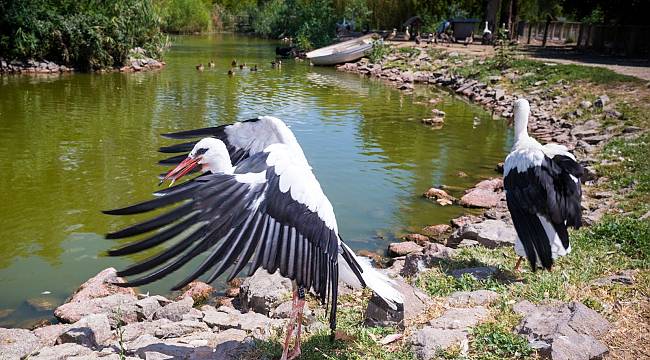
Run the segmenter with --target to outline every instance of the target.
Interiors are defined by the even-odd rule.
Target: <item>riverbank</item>
[[[512,65],[502,70],[495,67],[495,59],[464,55],[450,50],[411,48],[400,48],[391,52],[375,63],[365,60],[340,66],[339,70],[382,79],[405,91],[411,91],[414,84],[435,84],[484,107],[505,118],[512,116],[512,102],[522,96],[531,101],[532,113],[529,130],[540,142],[555,142],[568,146],[587,169],[583,189],[584,224],[592,226],[572,233],[573,253],[559,261],[554,272],[525,273],[520,277],[512,273],[516,257],[512,250],[515,234],[507,209],[500,176],[484,181],[468,191],[459,201],[463,206],[485,208],[484,214],[451,220],[452,225],[434,224],[406,237],[404,242],[390,245],[389,252],[397,256],[394,261],[401,274],[426,291],[444,307],[446,294],[454,290],[495,290],[498,306],[489,306],[489,320],[474,321],[465,335],[442,330],[437,324],[448,315],[448,310],[424,326],[415,326],[410,343],[419,358],[431,358],[431,344],[436,344],[445,358],[527,358],[530,349],[553,358],[637,358],[648,356],[640,347],[649,342],[647,325],[650,312],[648,258],[649,254],[648,161],[643,154],[648,154],[648,88],[643,81],[604,70],[512,59]],[[560,342],[544,329],[538,328],[519,302],[522,298],[539,304],[536,310],[554,326],[561,325],[556,318],[566,316],[568,308],[585,305],[601,314],[611,325],[599,320],[584,329],[588,331],[567,343]],[[440,189],[430,189],[424,194],[442,205],[456,201]],[[441,114],[434,107],[433,116]],[[487,350],[494,355],[481,354]],[[423,118],[425,124],[433,123]]]
[[[32,59],[22,61],[20,60],[7,60],[0,57],[0,75],[18,74],[31,75],[53,74],[77,72],[78,69],[46,60],[39,61]],[[95,70],[95,72],[108,72],[112,71],[117,72],[139,72],[157,70],[161,69],[167,64],[163,61],[157,60],[146,56],[144,50],[140,48],[130,50],[130,55],[124,66],[106,69]]]
[[[504,74],[480,73],[474,78],[458,74],[464,70],[473,75],[484,65],[475,59],[470,67],[465,59],[437,54],[449,78],[463,77],[463,84],[476,80],[469,93],[488,97],[488,87],[501,99],[490,102],[498,114],[510,111],[506,98],[518,93],[541,97],[535,108],[557,95],[568,100],[549,106],[546,135],[551,139],[562,134],[592,146],[592,152],[578,155],[594,158],[588,164],[596,176],[584,187],[595,194],[589,198],[590,210],[586,215],[608,210],[599,203],[609,202],[616,212],[624,212],[628,221],[619,216],[596,219],[593,227],[572,233],[574,252],[560,261],[554,272],[523,273],[521,279],[511,271],[516,259],[511,248],[512,232],[503,203],[503,193],[498,179],[479,184],[461,203],[486,206],[482,211],[468,208],[467,212],[483,214],[453,219],[450,224],[433,223],[417,234],[410,234],[407,241],[391,247],[394,255],[385,271],[394,277],[407,298],[405,324],[389,322],[388,313],[373,305],[368,292],[341,291],[337,341],[330,343],[322,308],[311,300],[303,351],[303,359],[342,358],[410,359],[431,357],[489,359],[534,357],[533,348],[571,358],[590,357],[609,352],[610,358],[642,358],[647,337],[648,262],[638,241],[644,234],[637,219],[647,211],[647,202],[640,201],[647,190],[643,176],[645,136],[644,111],[626,109],[619,101],[644,94],[635,82],[615,85],[628,87],[629,94],[596,87],[591,95],[577,95],[597,83],[574,84],[571,77],[560,83],[515,68]],[[56,358],[78,356],[117,358],[195,357],[278,358],[289,289],[283,281],[263,274],[227,290],[226,297],[219,298],[210,290],[207,306],[201,298],[145,296],[104,286],[106,280],[116,281],[108,270],[73,295],[70,301],[55,311],[62,323],[32,330],[2,330],[0,352],[17,351],[34,353],[30,358]],[[393,62],[403,67],[391,82],[408,91],[413,82],[396,80],[416,70],[406,66],[417,57],[409,55],[409,60],[395,58]],[[419,71],[438,71],[428,60],[420,59]],[[425,187],[411,196],[443,194]],[[622,115],[610,119],[604,109],[610,105]],[[422,123],[422,129],[435,141],[435,131]],[[261,299],[257,308],[242,305],[254,298]],[[583,140],[611,132],[612,138]],[[555,335],[556,328],[563,328],[564,342]],[[550,320],[545,328],[538,326],[540,317]],[[605,103],[602,110],[594,108],[595,99]],[[500,76],[493,85],[488,76]],[[367,327],[381,322],[388,327]],[[553,117],[562,125],[555,129]],[[82,289],[100,290],[92,294]],[[591,106],[578,103],[590,100]],[[438,99],[432,99],[431,111]],[[443,206],[432,201],[431,207]]]

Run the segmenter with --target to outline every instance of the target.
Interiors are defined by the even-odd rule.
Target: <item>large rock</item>
[[[461,291],[455,292],[447,297],[447,304],[451,306],[459,307],[463,307],[479,305],[489,305],[498,299],[499,295],[495,292],[490,290],[478,290],[474,291]]]
[[[33,355],[28,358],[31,360],[33,359],[38,360],[65,360],[85,357],[93,359],[93,350],[85,346],[74,343],[67,343],[49,347],[41,349]]]
[[[57,324],[40,327],[33,330],[34,335],[38,337],[41,344],[45,346],[52,346],[55,344],[58,337],[72,326],[75,325],[65,324]]]
[[[154,336],[156,335],[156,330],[160,329],[165,326],[174,323],[167,319],[159,319],[159,320],[140,322],[128,324],[122,327],[122,337],[123,341],[128,342],[132,341],[142,335],[147,334]]]
[[[214,288],[210,285],[200,281],[196,280],[187,285],[181,290],[182,294],[176,299],[180,300],[186,297],[191,297],[195,304],[201,304],[206,302],[214,292]]]
[[[57,344],[74,343],[88,347],[95,348],[107,342],[112,336],[111,329],[108,318],[106,314],[94,314],[85,317],[71,326],[57,338],[56,342]]]
[[[151,296],[137,301],[135,304],[136,308],[136,313],[138,321],[144,321],[153,320],[154,315],[162,306],[161,302],[155,297]]]
[[[240,300],[243,311],[253,311],[268,316],[273,308],[285,300],[289,298],[292,291],[291,281],[283,277],[277,272],[274,274],[269,274],[266,270],[259,268],[254,275],[244,280],[240,288]]]
[[[502,246],[513,246],[517,235],[513,226],[501,220],[486,220],[482,222],[471,224],[466,224],[461,228],[458,231],[456,236],[461,239],[477,240],[480,244],[489,248],[494,248]]]
[[[438,224],[440,225],[435,225],[427,226],[422,229],[422,234],[426,235],[429,238],[435,240],[439,240],[443,238],[443,236],[451,231],[451,226],[446,224]]]
[[[366,309],[365,318],[365,323],[370,326],[391,326],[404,327],[404,320],[409,320],[413,319],[424,312],[432,303],[431,298],[426,294],[418,289],[399,279],[394,279],[394,286],[402,295],[404,299],[404,305],[398,305],[396,309],[393,309],[377,295],[373,294]]]
[[[610,327],[609,322],[596,312],[578,302],[564,303],[556,303],[537,306],[527,301],[522,301],[513,306],[514,311],[523,316],[523,318],[517,328],[518,332],[527,337],[530,343],[541,349],[542,355],[554,359],[574,359],[579,360],[600,359],[607,353],[608,349],[598,338],[606,334]]]
[[[153,318],[156,319],[168,319],[172,321],[181,321],[184,315],[190,312],[193,307],[194,303],[193,299],[190,297],[186,297],[178,301],[173,302],[155,311]]]
[[[427,198],[436,200],[440,205],[448,205],[453,203],[458,200],[441,189],[431,187],[422,195]]]
[[[208,325],[218,330],[237,329],[252,332],[254,336],[262,338],[269,336],[274,329],[278,329],[284,327],[285,321],[278,319],[272,319],[255,312],[242,313],[234,309],[223,307],[216,309],[210,306],[203,306],[202,310],[204,314],[203,321]]]
[[[391,243],[388,248],[390,256],[403,256],[408,254],[417,253],[422,253],[423,247],[411,241],[405,241],[403,242],[395,243]]]
[[[424,360],[437,359],[440,357],[438,355],[441,350],[445,350],[452,346],[458,345],[462,342],[467,340],[467,334],[465,331],[454,329],[443,329],[427,326],[412,335],[410,342],[413,350],[418,359]]]
[[[496,206],[504,197],[503,188],[503,180],[500,178],[494,178],[492,179],[484,180],[475,185],[475,187],[467,191],[465,195],[461,197],[460,202],[461,206],[472,207],[488,208]]]
[[[39,338],[30,331],[25,329],[12,329],[0,328],[0,359],[20,359],[28,355],[41,346]]]
[[[411,277],[424,270],[439,264],[442,261],[451,259],[455,252],[455,250],[440,244],[434,243],[430,243],[425,248],[423,253],[418,253],[410,254],[405,257],[404,263],[400,271],[400,275],[406,277]]]
[[[72,301],[62,305],[55,310],[54,315],[60,320],[65,323],[74,323],[86,316],[94,314],[107,314],[112,327],[116,326],[118,322],[125,323],[137,322],[138,321],[136,304],[137,300],[136,296],[130,294],[118,293],[109,296],[78,301]]]
[[[113,268],[107,268],[96,275],[81,285],[73,294],[71,298],[68,302],[77,302],[89,300],[96,298],[100,298],[115,294],[136,295],[132,288],[126,288],[113,285],[115,283],[125,283],[124,279],[117,276],[116,270]]]
[[[178,339],[159,339],[147,334],[141,336],[137,339],[128,344],[128,349],[140,358],[147,359],[192,359],[233,360],[242,358],[244,352],[250,350],[253,345],[246,337],[245,332],[234,330],[230,330],[219,333],[203,332],[197,333]]]
[[[439,317],[430,321],[430,325],[435,328],[446,329],[458,329],[465,330],[476,325],[487,318],[489,314],[488,310],[484,307],[478,306],[471,308],[452,308],[448,309]]]

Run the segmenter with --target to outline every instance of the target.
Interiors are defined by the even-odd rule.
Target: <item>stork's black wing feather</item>
[[[531,267],[535,270],[538,258],[544,268],[551,269],[553,262],[551,248],[545,231],[538,215],[545,217],[552,225],[560,238],[565,249],[569,247],[569,238],[566,226],[579,227],[581,223],[581,209],[580,205],[581,195],[580,178],[583,172],[582,167],[571,158],[563,155],[557,155],[551,158],[545,156],[540,166],[532,166],[520,173],[516,168],[509,170],[504,179],[504,185],[508,207],[513,219],[513,223],[524,248]]]
[[[234,166],[238,164],[249,156],[249,150],[234,145],[227,132],[227,128],[232,128],[232,124],[226,124],[220,126],[203,128],[172,133],[163,134],[163,136],[172,139],[197,139],[194,141],[185,142],[168,146],[163,146],[158,150],[162,153],[181,153],[181,154],[160,160],[158,164],[165,165],[172,165],[179,164],[188,154],[200,139],[206,137],[213,137],[223,141],[230,154],[231,160]],[[241,121],[241,123],[250,123],[258,121],[258,118]]]
[[[229,270],[228,278],[232,279],[250,263],[250,274],[260,267],[272,272],[279,270],[280,274],[315,292],[322,302],[331,304],[331,321],[334,328],[338,275],[338,237],[331,207],[308,167],[296,166],[290,159],[279,165],[267,163],[270,153],[262,152],[253,155],[242,161],[233,174],[208,174],[161,192],[157,198],[127,207],[105,212],[114,215],[125,215],[141,213],[168,207],[173,207],[168,211],[151,219],[107,235],[108,238],[123,238],[148,233],[147,237],[110,251],[109,255],[123,255],[135,253],[166,243],[172,245],[158,253],[119,272],[120,276],[141,275],[122,286],[138,286],[158,280],[179,269],[192,259],[203,253],[207,255],[201,264],[173,289],[178,289],[204,274],[208,274],[208,281],[212,281]],[[294,189],[300,194],[309,194],[294,200]],[[286,173],[281,175],[275,166],[280,166]]]

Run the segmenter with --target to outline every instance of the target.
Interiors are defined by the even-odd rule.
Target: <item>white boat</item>
[[[306,56],[315,65],[333,65],[357,60],[364,56],[372,47],[373,37],[374,34],[369,34],[358,38],[324,47],[307,53]]]

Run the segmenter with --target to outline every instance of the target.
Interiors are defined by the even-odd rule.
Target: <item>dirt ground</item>
[[[606,56],[600,56],[577,53],[561,47],[555,47],[543,49],[540,47],[519,46],[518,51],[518,55],[547,62],[551,62],[563,64],[574,64],[606,68],[618,73],[637,77],[644,80],[650,81],[650,62],[646,59],[625,59]],[[485,57],[490,56],[494,54],[494,47],[475,44],[466,45],[460,44],[432,44],[428,47],[445,49],[463,54]],[[399,47],[406,46],[413,46],[414,42],[392,42]]]

